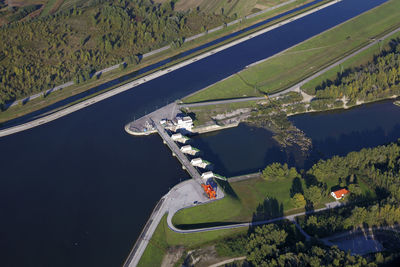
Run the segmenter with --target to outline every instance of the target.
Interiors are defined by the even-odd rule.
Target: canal
[[[247,65],[276,53],[334,26],[384,2],[385,1],[345,0],[339,3],[294,22],[221,52],[131,90],[39,127],[0,139],[1,170],[0,179],[0,253],[3,266],[120,266],[124,261],[158,199],[182,179],[188,176],[171,155],[158,136],[138,137],[129,136],[123,129],[126,123],[170,102],[224,78],[242,69]],[[298,121],[300,127],[312,127],[305,122]],[[232,168],[232,172],[242,172]]]

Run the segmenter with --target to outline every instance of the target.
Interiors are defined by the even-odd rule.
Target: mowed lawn
[[[400,1],[391,0],[386,3],[359,16],[337,27],[312,38],[294,47],[283,53],[255,66],[251,67],[196,94],[184,99],[184,102],[198,102],[217,99],[240,97],[244,95],[255,95],[258,90],[267,93],[277,92],[285,89],[311,75],[324,67],[353,52],[372,41],[371,39],[381,36],[400,25],[398,17],[400,13]]]
[[[249,222],[253,220],[253,216],[258,213],[257,218],[265,219],[304,212],[304,208],[296,208],[291,199],[291,189],[293,185],[293,179],[280,179],[273,181],[267,181],[261,178],[256,178],[247,180],[236,182],[230,184],[233,190],[237,194],[237,198],[227,195],[224,199],[207,204],[181,210],[175,214],[172,220],[173,224],[181,228],[198,228],[219,225],[224,225],[228,223],[232,223]],[[374,197],[374,193],[361,179],[358,183],[364,195],[368,194]],[[314,208],[323,208],[325,203],[335,201],[329,194]],[[330,180],[325,180],[328,190],[338,186],[338,180],[332,179]],[[302,190],[306,189],[305,181],[301,178]]]
[[[173,224],[177,226],[192,225],[205,226],[210,225],[231,223],[248,222],[253,219],[253,214],[257,211],[257,207],[267,201],[277,202],[280,207],[281,205],[285,214],[295,209],[294,205],[291,201],[290,191],[293,180],[285,180],[267,181],[261,178],[247,180],[236,182],[230,184],[235,193],[237,194],[238,198],[227,196],[221,200],[204,205],[200,205],[196,207],[180,210],[173,218]],[[298,209],[299,212],[304,209]]]

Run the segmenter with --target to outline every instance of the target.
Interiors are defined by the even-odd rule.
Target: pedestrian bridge
[[[194,166],[192,165],[188,159],[183,153],[181,150],[165,130],[163,126],[157,121],[152,120],[154,127],[157,131],[160,136],[163,140],[166,145],[171,149],[173,156],[177,157],[180,162],[185,170],[187,171],[194,180],[200,184],[202,184],[202,180],[201,176]]]

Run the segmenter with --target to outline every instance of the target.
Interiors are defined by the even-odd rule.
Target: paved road
[[[285,90],[272,94],[268,95],[269,98],[275,98],[290,92],[297,91],[299,92],[301,87],[305,84],[316,78],[335,67],[336,67],[343,63],[349,59],[359,54],[377,44],[383,40],[400,31],[400,27],[380,38],[372,41],[371,43],[358,50],[325,68],[321,70],[307,78]],[[181,104],[180,107],[196,107],[212,105],[225,104],[252,101],[256,101],[265,100],[265,97],[248,97],[246,98],[242,98],[223,100],[219,100],[203,102],[187,104]]]
[[[281,26],[302,18],[310,14],[337,3],[343,0],[335,0],[315,8],[274,25],[267,27],[249,35],[229,43],[216,48],[210,51],[189,59],[170,67],[166,69],[160,70],[139,79],[118,87],[114,89],[64,109],[38,119],[20,125],[0,130],[0,137],[5,136],[26,130],[47,123],[81,109],[125,91],[129,90],[144,83],[162,76],[191,64],[197,61],[205,58],[253,38],[280,27]]]

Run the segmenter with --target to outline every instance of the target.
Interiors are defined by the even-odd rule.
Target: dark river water
[[[237,127],[217,132],[194,136],[192,145],[200,149],[203,153],[203,158],[213,163],[215,172],[222,175],[229,177],[261,171],[269,164],[275,162],[286,163],[299,169],[307,169],[319,159],[326,159],[336,155],[345,155],[351,151],[356,151],[366,147],[373,147],[395,141],[400,137],[400,107],[393,104],[393,100],[389,100],[356,107],[349,110],[341,110],[319,113],[312,113],[294,116],[289,119],[299,128],[303,130],[313,143],[312,149],[307,153],[303,153],[297,148],[288,148],[282,149],[272,137],[272,133],[266,129],[254,127],[242,123]]]
[[[33,129],[0,139],[0,250],[1,266],[120,266],[124,261],[158,199],[187,175],[157,135],[145,137],[131,137],[123,129],[126,123],[169,102],[200,89],[240,70],[247,65],[283,50],[384,2],[383,0],[346,0],[330,7],[209,57],[145,84],[52,122]],[[331,133],[317,130],[324,121],[321,115],[305,115],[294,118],[296,124],[321,143],[321,147],[329,150],[330,142],[335,145],[342,139],[331,139]],[[239,173],[264,167],[268,162],[267,155],[253,151],[248,156],[258,163],[241,168],[232,167],[228,172]],[[265,140],[257,148],[264,146],[278,152],[276,160],[281,160],[279,152],[269,140],[271,135],[256,131],[260,140]],[[386,142],[379,128],[370,131],[375,135],[376,144]],[[358,134],[344,132],[343,141],[348,142]],[[238,152],[244,154],[248,152],[241,144],[238,140]],[[337,131],[340,126],[337,120],[331,119]],[[355,119],[361,121],[364,115],[362,111]],[[370,118],[365,123],[369,124],[374,119]]]

